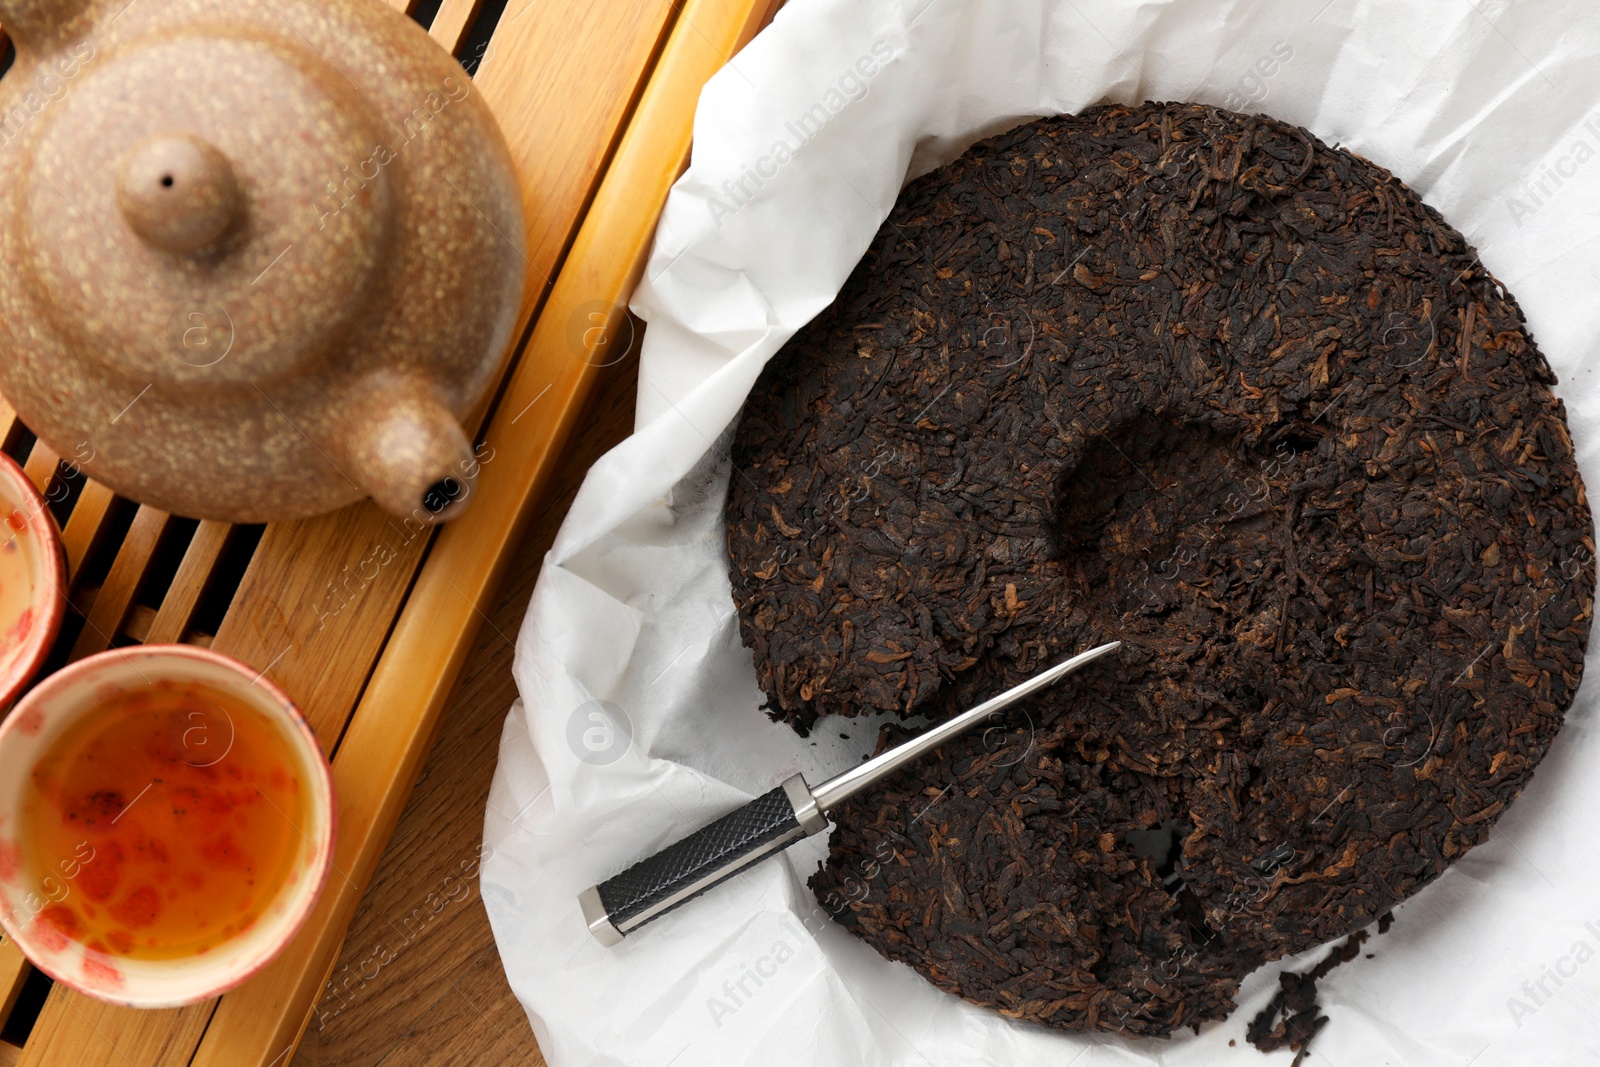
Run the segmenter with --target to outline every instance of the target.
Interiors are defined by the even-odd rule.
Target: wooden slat
[[[125,637],[139,644],[149,644],[148,635],[156,620],[156,611],[140,603],[135,603],[131,607],[122,625],[122,632]]]
[[[346,943],[316,1005],[292,1067],[396,1067],[385,1057],[413,1027],[462,1035],[452,1062],[540,1067],[533,1030],[501,972],[488,917],[476,893],[458,894],[463,885],[476,890],[481,871],[463,866],[480,855],[485,804],[490,791],[506,712],[518,695],[512,674],[513,640],[523,620],[540,566],[590,466],[632,431],[637,402],[637,360],[626,359],[603,368],[523,538],[512,551],[508,574],[496,591],[479,637],[443,712],[435,742],[348,931]],[[438,976],[466,974],[481,956],[489,986],[469,1004]],[[436,916],[427,906],[429,892],[451,900]],[[481,1040],[483,1017],[495,1020],[495,1042]],[[377,981],[364,981],[375,958],[387,958]],[[517,1058],[490,1055],[510,1043],[523,1053]],[[392,949],[394,958],[380,956],[383,948]]]
[[[34,443],[24,467],[24,471],[40,493],[46,493],[59,463],[59,456],[41,441]]]
[[[186,1009],[140,1011],[115,1008],[87,998],[58,996],[63,987],[56,986],[51,993],[24,1050],[20,1067],[56,1066],[87,1067],[185,1067],[210,1015],[210,1005]]]
[[[192,1067],[265,1064],[297,1040],[336,947],[426,752],[434,723],[470,647],[483,609],[580,408],[595,367],[570,350],[566,331],[579,309],[597,298],[620,306],[642,267],[657,213],[687,156],[695,101],[705,80],[766,18],[745,0],[689,2],[594,202],[488,434],[496,458],[485,466],[472,510],[442,531],[333,762],[341,807],[341,833],[335,860],[346,877],[332,881],[298,941],[261,975],[223,999]],[[525,65],[531,57],[500,41],[478,79],[507,130],[529,191],[541,186],[527,177],[529,167],[543,180],[557,182],[561,170],[536,126],[540,118],[572,111],[584,102],[567,94],[561,69],[602,54],[617,71],[626,69],[627,23],[602,4],[586,9],[537,4],[526,10],[541,39],[557,39],[552,24],[580,19],[597,34],[594,48],[541,58],[552,65],[538,78]],[[555,241],[538,230],[550,206],[530,204],[536,250],[550,249]],[[593,93],[593,70],[583,92]]]
[[[99,483],[91,480],[83,488],[63,531],[63,541],[66,551],[69,576],[75,580],[88,556],[99,547],[106,529],[110,509],[116,498],[110,489]]]
[[[20,1048],[0,1039],[0,1067],[16,1067],[21,1062],[22,1052]]]
[[[106,579],[98,591],[92,604],[82,611],[87,621],[72,651],[71,659],[75,660],[105,650],[115,637],[142,581],[151,558],[172,519],[167,513],[151,507],[140,507]]]
[[[455,54],[473,21],[481,8],[482,0],[443,0],[429,30],[430,35],[449,52]]]
[[[192,621],[196,607],[217,562],[229,541],[233,528],[229,523],[203,520],[198,526],[149,631],[143,636],[142,644],[165,644],[179,642]]]
[[[15,412],[3,396],[0,396],[0,446],[4,446],[11,437],[14,431],[18,430],[20,425]]]
[[[595,131],[616,131],[627,115],[650,61],[680,4],[674,0],[613,0],[603,3],[570,6],[533,2],[508,11],[474,80],[494,112],[511,147],[523,195],[529,258],[528,282],[520,321],[525,325],[547,297],[558,265],[575,233],[571,225],[586,208],[601,166],[615,145],[614,132],[600,138]],[[581,139],[593,153],[579,182],[555,145]]]
[[[9,938],[0,939],[0,1028],[8,1020],[23,986],[32,970],[31,966]]]
[[[427,533],[407,533],[371,503],[362,503],[318,518],[268,527],[211,647],[264,671],[299,703],[326,750],[331,752],[367,679],[431,536]]]

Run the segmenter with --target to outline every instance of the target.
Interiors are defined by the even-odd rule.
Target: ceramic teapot
[[[508,348],[522,294],[526,262],[521,195],[504,138],[461,67],[403,14],[369,0],[0,0],[0,21],[17,48],[15,64],[0,82],[0,392],[51,448],[126,496],[178,514],[234,521],[284,520],[325,512],[369,495],[392,513],[430,523],[454,516],[468,500],[479,467],[460,421],[483,399]]]

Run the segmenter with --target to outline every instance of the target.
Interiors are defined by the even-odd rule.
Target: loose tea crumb
[[[829,859],[812,883],[822,907],[886,957],[905,962],[942,989],[1014,1017],[1060,1028],[1159,1036],[1229,1014],[1242,977],[1257,966],[1364,928],[1484,839],[1549,748],[1581,678],[1595,579],[1592,521],[1553,378],[1514,301],[1455,230],[1384,169],[1281,122],[1194,105],[1148,104],[1038,121],[978,144],[958,161],[910,184],[838,298],[767,366],[736,433],[727,517],[733,595],[770,712],[805,733],[824,714],[948,715],[1086,647],[1120,638],[1119,654],[899,773],[838,811]]]
[[[1291,1067],[1300,1064],[1309,1050],[1310,1042],[1328,1021],[1316,1003],[1316,983],[1341,964],[1355,958],[1369,934],[1363,930],[1352,935],[1330,953],[1309,972],[1301,974],[1285,971],[1279,975],[1280,989],[1273,999],[1249,1024],[1246,1035],[1251,1044],[1264,1053],[1288,1048],[1298,1053]]]

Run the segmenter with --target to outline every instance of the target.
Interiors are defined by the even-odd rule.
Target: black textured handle
[[[781,786],[601,884],[597,891],[612,924],[624,934],[654,919],[805,835],[788,795]]]

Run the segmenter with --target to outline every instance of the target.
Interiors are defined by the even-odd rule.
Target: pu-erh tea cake
[[[1120,638],[1122,651],[852,801],[837,815],[829,859],[812,883],[820,904],[864,941],[952,994],[1049,1027],[1159,1035],[1229,1014],[1242,977],[1260,964],[1363,929],[1485,839],[1547,751],[1579,684],[1594,592],[1592,522],[1554,380],[1515,303],[1457,231],[1386,170],[1285,123],[1196,105],[1110,106],[1020,126],[909,185],[835,302],[772,360],[750,397],[735,440],[727,523],[734,599],[770,713],[808,731],[823,714],[948,715],[1087,647]]]

